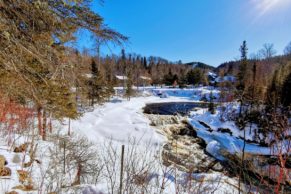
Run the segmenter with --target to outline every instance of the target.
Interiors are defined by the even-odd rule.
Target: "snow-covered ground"
[[[197,129],[197,135],[201,138],[205,140],[208,145],[206,150],[218,159],[222,160],[224,159],[219,153],[220,150],[228,150],[226,151],[232,154],[237,153],[239,154],[242,153],[244,143],[243,139],[245,130],[245,139],[252,141],[255,139],[255,130],[257,130],[257,124],[248,124],[243,131],[234,122],[223,117],[221,119],[221,115],[223,115],[222,111],[219,107],[213,115],[205,109],[199,109],[201,110],[191,112],[189,119],[188,119],[192,126]],[[262,155],[270,155],[275,154],[280,151],[276,151],[276,147],[272,148],[261,146],[254,143],[250,143],[246,142],[244,149],[246,153]],[[238,110],[237,104],[226,104],[228,111],[232,111],[229,113],[235,114]],[[200,122],[206,123],[205,124],[212,129],[210,130]],[[226,132],[221,133],[220,129],[226,129]],[[284,149],[280,150],[284,153],[285,153],[289,150]],[[260,133],[256,134],[261,137],[264,136]],[[280,143],[284,144],[284,142],[277,142]],[[288,144],[288,142],[285,143]]]
[[[129,101],[122,98],[116,97],[109,102],[101,106],[96,107],[93,112],[86,113],[79,119],[71,122],[72,130],[86,136],[92,141],[97,143],[101,142],[105,139],[110,139],[121,144],[125,144],[130,137],[147,142],[150,142],[154,145],[158,146],[162,144],[165,138],[156,133],[154,128],[149,125],[149,120],[143,115],[143,108],[148,103],[171,102],[179,102],[198,101],[205,95],[209,96],[212,91],[214,96],[218,97],[218,90],[211,88],[203,87],[191,89],[172,89],[166,88],[156,89],[152,87],[147,87],[145,91],[142,92],[143,96],[135,98],[133,98]],[[159,93],[167,93],[167,98],[160,98]]]
[[[146,156],[154,158],[158,154],[166,140],[166,138],[157,132],[154,127],[150,125],[150,121],[144,116],[142,108],[148,103],[167,102],[196,101],[200,100],[204,95],[208,95],[212,92],[214,96],[218,96],[218,91],[211,88],[179,89],[156,89],[150,88],[143,92],[143,96],[133,98],[129,101],[118,97],[114,98],[109,102],[101,106],[96,106],[92,112],[87,112],[80,118],[71,122],[71,128],[73,133],[79,135],[84,136],[91,142],[97,145],[97,148],[101,148],[106,143],[111,144],[115,151],[119,153],[119,148],[123,145],[130,147],[130,139],[135,139],[137,143],[137,152],[136,159],[142,159]],[[215,173],[193,174],[192,178],[200,182],[196,187],[203,188],[209,192],[220,193],[236,193],[236,180],[228,177],[220,173],[216,172]],[[165,177],[167,184],[164,193],[176,193],[177,189],[177,184],[183,185],[186,174],[182,172],[170,171],[163,171],[164,167],[160,166],[150,177]],[[205,138],[209,138],[209,143],[208,150],[214,150],[215,147],[220,146],[222,142],[227,143],[222,145],[227,147],[234,141],[235,148],[239,147],[236,143],[235,137],[226,136],[228,134],[215,135],[215,138],[211,135],[194,121],[194,114],[191,123],[199,129],[198,135]],[[23,168],[18,164],[13,164],[12,160],[15,154],[5,145],[1,145],[0,155],[4,155],[8,161],[8,165],[14,172],[18,169]],[[11,187],[18,184],[17,175],[13,173],[10,180],[4,179],[0,179],[1,184],[0,191],[6,191],[11,190]],[[226,125],[230,127],[231,123],[219,123],[211,122],[212,116],[208,114],[206,110],[201,109],[195,114],[201,119],[210,119],[210,123],[211,127],[222,125]],[[41,149],[37,155],[45,161],[43,165],[47,165],[49,159],[43,152],[48,148],[54,147],[46,142],[38,141]],[[98,184],[88,186],[87,190],[101,191],[106,194],[108,187],[105,179]],[[57,124],[61,129],[62,133],[65,133],[68,127],[68,120],[61,125]],[[39,168],[33,177],[41,176],[41,167],[37,167]],[[157,95],[161,93],[167,93],[167,98],[161,98]],[[115,172],[119,173],[119,168],[115,167]],[[218,142],[214,142],[216,137],[220,138]],[[147,145],[150,149],[144,149]],[[38,193],[36,191],[28,193]],[[147,157],[146,160],[152,160]],[[27,192],[18,192],[22,194]],[[201,186],[202,182],[204,186]]]
[[[92,141],[97,143],[109,139],[121,144],[126,144],[129,137],[131,137],[144,142],[151,142],[154,146],[159,146],[165,141],[164,137],[156,133],[154,128],[150,126],[150,121],[144,116],[143,112],[143,108],[147,103],[168,102],[179,102],[190,101],[190,99],[186,99],[177,97],[161,98],[157,96],[149,96],[147,97],[141,97],[133,98],[129,101],[121,98],[114,98],[109,102],[104,105],[96,107],[93,112],[86,113],[79,119],[71,122],[72,129],[76,132],[86,136]]]

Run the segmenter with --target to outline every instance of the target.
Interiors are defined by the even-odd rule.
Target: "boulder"
[[[19,153],[26,152],[29,145],[29,143],[25,143],[19,146],[14,148],[14,152],[17,153]]]
[[[11,176],[11,169],[7,167],[3,167],[1,168],[0,169],[0,177],[3,176]]]
[[[218,130],[216,131],[223,133],[227,133],[231,135],[232,137],[232,131],[230,129],[226,128],[218,128]]]
[[[4,156],[2,155],[0,155],[0,168],[3,168],[6,164],[7,166],[7,162]]]
[[[30,172],[28,172],[24,170],[17,170],[18,178],[19,178],[19,182],[24,186],[26,190],[33,190],[33,182],[31,177],[29,173]]]
[[[210,170],[223,171],[222,167],[217,160],[205,152],[206,145],[205,141],[197,137],[197,133],[195,129],[190,125],[185,117],[179,117],[171,115],[148,115],[148,118],[154,123],[156,128],[169,140],[163,147],[162,154],[163,165],[168,166],[175,165],[180,171],[189,172],[206,172]],[[210,128],[207,124],[204,125]]]
[[[19,194],[19,193],[15,191],[11,191],[9,192],[5,192],[5,194]]]

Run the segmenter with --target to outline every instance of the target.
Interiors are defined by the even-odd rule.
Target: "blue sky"
[[[284,48],[291,40],[291,0],[106,0],[102,7],[96,0],[92,5],[92,9],[104,17],[106,23],[110,27],[129,37],[131,42],[125,46],[126,52],[133,52],[148,56],[152,55],[162,57],[173,61],[182,60],[183,62],[200,61],[217,67],[221,63],[239,58],[240,54],[238,49],[243,40],[247,41],[249,49],[249,53],[254,53],[258,51],[264,43],[273,43],[278,54],[281,54]],[[90,40],[86,33],[81,33],[78,48],[90,47]],[[113,48],[111,52],[120,53],[120,48]],[[105,54],[109,52],[107,48],[103,48],[102,53]]]

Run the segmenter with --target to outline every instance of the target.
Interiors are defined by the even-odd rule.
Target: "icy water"
[[[197,137],[203,139],[207,145],[205,149],[211,155],[215,158],[221,161],[228,161],[229,159],[224,157],[224,154],[228,153],[233,155],[240,154],[243,148],[244,143],[242,139],[231,135],[231,134],[214,131],[200,124],[198,120],[188,117],[189,122],[195,129],[197,133]],[[192,110],[196,108],[205,108],[209,105],[207,103],[191,102],[169,102],[165,103],[157,103],[147,104],[144,108],[144,113],[150,114],[167,115],[176,115],[178,114],[187,117]],[[267,169],[272,166],[272,169],[278,165],[276,162],[276,157],[274,158],[275,162],[273,165],[268,163],[271,151],[269,147],[264,147],[256,144],[245,142],[245,152],[252,155],[255,159],[257,156],[265,161],[264,168]],[[276,174],[270,177],[266,174],[261,174],[271,179],[269,180],[276,180]],[[291,187],[285,184],[285,190],[291,193]],[[256,180],[256,176],[250,173],[250,177]],[[260,188],[267,193],[269,193],[268,190],[264,190],[267,188]],[[271,152],[276,154],[276,149]],[[262,169],[262,166],[258,166],[258,169]],[[258,165],[257,163],[254,163],[254,167]],[[254,173],[261,173],[259,170]]]
[[[208,104],[207,103],[191,102],[168,102],[164,103],[155,103],[147,104],[145,108],[144,106],[144,113],[150,114],[167,115],[179,115],[177,114],[184,116],[188,115],[190,111],[191,111],[195,108],[203,108],[208,106]]]
[[[190,119],[190,123],[196,130],[197,128],[197,133],[198,137],[202,138],[207,144],[211,142],[213,146],[215,141],[215,145],[209,150],[216,158],[221,160],[223,158],[219,154],[215,154],[218,150],[212,149],[215,148],[221,150],[226,150],[232,154],[241,152],[243,145],[243,140],[233,136],[229,134],[218,132],[213,131],[213,132],[208,131],[205,127],[201,126],[198,122]],[[187,116],[193,109],[198,108],[204,108],[208,106],[208,103],[194,102],[167,102],[165,103],[155,103],[147,104],[144,108],[144,113],[150,114],[165,115],[178,115]],[[246,152],[254,154],[270,155],[270,148],[262,147],[256,144],[246,143]]]

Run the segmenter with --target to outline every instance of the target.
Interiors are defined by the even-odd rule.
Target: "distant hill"
[[[215,72],[218,73],[221,71],[225,72],[227,74],[233,75],[237,73],[239,65],[240,65],[240,62],[238,61],[229,61],[231,62],[227,62],[223,63],[217,67],[215,68]]]
[[[196,68],[207,69],[212,71],[216,70],[214,69],[216,68],[210,65],[204,64],[206,63],[198,62],[191,62],[189,63],[185,63],[184,65],[192,66],[192,68]]]
[[[253,65],[256,64],[256,68],[257,70],[258,76],[262,77],[266,77],[263,79],[267,79],[269,80],[272,78],[274,71],[283,65],[289,63],[291,63],[291,55],[289,56],[283,55],[281,56],[275,56],[271,58],[267,59],[255,60],[248,60],[248,68],[252,70]],[[223,63],[216,68],[215,68],[214,72],[219,75],[219,72],[223,72],[226,75],[232,75],[236,76],[239,70],[240,62],[241,61],[231,61]]]

